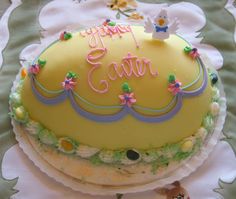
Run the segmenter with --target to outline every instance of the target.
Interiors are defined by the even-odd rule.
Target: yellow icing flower
[[[144,17],[138,13],[136,12],[132,13],[128,18],[129,19],[140,20],[144,19]]]
[[[106,5],[109,7],[113,10],[118,10],[120,8],[126,8],[128,6],[137,7],[137,4],[135,0],[112,0],[111,2]]]

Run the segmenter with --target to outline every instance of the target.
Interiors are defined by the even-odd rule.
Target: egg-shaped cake
[[[200,150],[206,138],[211,136],[219,109],[219,91],[217,87],[217,74],[211,71],[201,60],[200,52],[184,39],[176,34],[172,34],[164,41],[153,39],[151,34],[146,33],[143,26],[118,25],[113,23],[95,27],[73,33],[62,32],[58,40],[51,44],[39,54],[31,64],[21,70],[21,79],[15,89],[10,96],[11,112],[12,118],[22,126],[33,148],[51,165],[65,174],[74,178],[88,183],[117,186],[141,184],[150,182],[158,178],[171,168],[178,168],[182,162],[189,159]]]

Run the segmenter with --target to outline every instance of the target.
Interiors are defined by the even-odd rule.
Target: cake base
[[[67,171],[73,171],[75,172],[86,166],[86,160],[71,158],[60,153],[56,152],[51,147],[39,146],[39,142],[32,136],[25,133],[21,125],[13,121],[12,120],[13,129],[20,147],[33,163],[43,172],[53,179],[74,190],[93,195],[113,195],[117,193],[132,193],[141,192],[154,189],[160,187],[162,187],[175,181],[186,177],[196,170],[207,158],[219,139],[225,118],[226,114],[226,101],[221,91],[221,105],[220,114],[217,120],[215,129],[213,135],[206,142],[199,152],[188,160],[184,161],[178,168],[176,164],[171,164],[162,171],[157,171],[156,176],[150,173],[146,173],[142,175],[133,175],[129,174],[121,172],[120,179],[114,177],[118,176],[113,176],[119,183],[122,180],[128,179],[131,184],[134,179],[136,183],[122,186],[118,185],[111,186],[106,184],[106,180],[103,176],[104,173],[98,173],[107,171],[107,167],[101,164],[101,167],[92,165],[87,163],[87,166],[93,166],[95,175],[92,177],[97,178],[101,177],[100,182],[105,184],[98,184],[85,182],[83,179],[76,179],[67,174],[63,173],[60,169],[51,165],[55,160],[63,162],[67,158],[71,161],[75,161],[74,164],[67,163]],[[149,176],[149,182],[148,180],[144,183],[138,184],[138,179],[142,180],[147,176]],[[137,167],[137,171],[145,170],[146,171],[151,168]]]

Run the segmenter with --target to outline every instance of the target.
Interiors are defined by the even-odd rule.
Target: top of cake
[[[181,37],[175,34],[169,35],[164,41],[153,39],[147,28],[145,33],[142,26],[110,24],[94,27],[71,34],[66,32],[61,35],[59,40],[53,43],[38,56],[29,70],[30,74],[25,78],[21,94],[23,106],[27,109],[32,119],[40,123],[59,137],[69,137],[88,146],[106,149],[121,149],[125,148],[146,149],[160,147],[168,143],[175,143],[194,134],[201,127],[202,121],[209,110],[212,94],[211,86],[207,71],[200,58],[197,50]],[[162,35],[166,31],[161,30]]]

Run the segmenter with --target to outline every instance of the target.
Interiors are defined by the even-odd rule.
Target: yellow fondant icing
[[[85,59],[90,50],[88,37],[82,37],[79,33],[75,33],[71,39],[67,41],[59,41],[53,44],[41,54],[39,58],[48,62],[37,76],[37,80],[48,90],[58,90],[62,89],[61,83],[64,79],[67,72],[72,71],[78,74],[77,83],[74,91],[90,102],[97,105],[120,105],[119,95],[123,93],[121,87],[124,82],[128,82],[134,93],[137,100],[136,104],[142,106],[156,109],[164,107],[172,100],[173,96],[168,90],[168,78],[169,74],[175,74],[176,78],[181,82],[183,86],[187,85],[197,78],[199,71],[198,63],[183,52],[184,47],[189,44],[177,35],[171,35],[169,39],[162,41],[152,40],[151,35],[144,33],[143,27],[133,26],[132,29],[136,39],[140,47],[137,48],[130,33],[123,34],[121,39],[117,34],[112,37],[103,37],[104,44],[107,49],[106,55],[100,59],[101,65],[93,74],[92,79],[93,85],[98,89],[103,89],[103,85],[99,85],[100,80],[106,80],[109,86],[108,92],[101,94],[92,90],[88,83],[88,74],[92,67]],[[147,149],[153,147],[160,147],[167,143],[173,143],[181,140],[193,134],[200,128],[203,118],[209,109],[211,97],[211,90],[210,82],[202,94],[198,96],[183,99],[183,105],[180,111],[171,119],[160,123],[146,123],[138,120],[129,115],[119,121],[107,123],[101,123],[89,120],[78,115],[72,108],[69,99],[57,105],[46,105],[37,100],[32,92],[29,77],[26,76],[22,91],[22,102],[28,111],[31,118],[39,122],[52,131],[58,136],[67,136],[79,141],[80,143],[99,148],[113,149],[126,148]],[[120,66],[121,60],[129,53],[135,55],[139,58],[145,58],[151,61],[152,69],[157,70],[159,75],[154,77],[147,73],[142,77],[118,78],[114,81],[110,80],[107,75],[110,63],[115,62]],[[92,108],[80,101],[77,101],[80,106],[91,112],[99,114],[109,114],[117,112],[119,110],[104,110]],[[202,75],[199,81],[187,90],[193,90],[201,86],[202,79]],[[52,97],[53,95],[46,94],[43,90],[38,87],[36,88],[45,96]],[[143,115],[148,112],[142,111]]]

